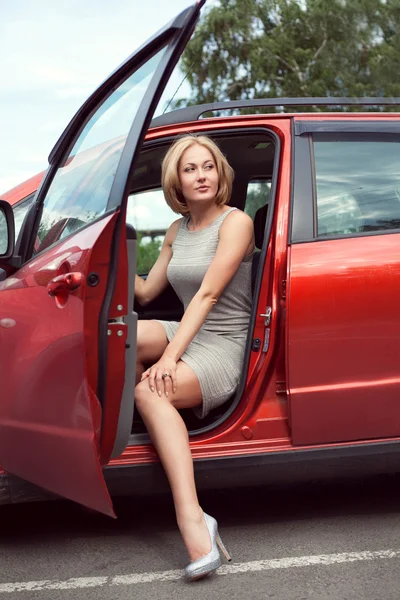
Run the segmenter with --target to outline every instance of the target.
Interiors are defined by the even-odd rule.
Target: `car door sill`
[[[241,487],[250,487],[266,485],[292,484],[310,482],[327,481],[339,478],[352,479],[400,472],[400,440],[393,441],[358,443],[312,448],[271,451],[262,454],[244,455],[232,457],[194,459],[196,483],[199,489],[219,489]],[[129,495],[168,492],[168,483],[160,462],[134,465],[117,465],[104,468],[104,473],[111,495]]]
[[[194,464],[196,483],[199,489],[223,489],[245,487],[290,485],[308,482],[321,482],[339,479],[354,479],[379,475],[385,476],[400,472],[400,439],[378,442],[364,442],[331,446],[266,452],[262,454],[244,455],[232,457],[195,459]],[[169,492],[168,482],[159,462],[133,465],[116,465],[105,467],[104,474],[112,496],[135,495],[143,495]],[[7,473],[0,473],[0,505],[5,504],[54,499],[58,497],[28,482]]]

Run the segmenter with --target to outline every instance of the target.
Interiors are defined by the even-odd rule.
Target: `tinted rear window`
[[[317,206],[317,229],[319,237],[392,230],[400,228],[400,141],[348,141],[324,141],[314,140],[314,150]]]

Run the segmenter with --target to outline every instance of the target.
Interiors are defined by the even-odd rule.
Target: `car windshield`
[[[28,210],[32,204],[34,200],[35,194],[33,193],[25,199],[19,202],[13,207],[15,227],[15,239],[17,239],[19,234],[25,217]]]

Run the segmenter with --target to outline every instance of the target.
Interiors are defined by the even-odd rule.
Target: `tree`
[[[137,256],[137,274],[148,274],[158,257],[161,249],[162,244],[162,240],[158,239],[151,240],[147,242],[143,242],[143,236],[138,233]]]
[[[182,57],[181,68],[188,76],[192,92],[190,98],[177,101],[175,105],[211,102],[215,101],[269,97],[346,96],[400,96],[400,0],[219,0],[218,4],[210,7],[205,13]]]

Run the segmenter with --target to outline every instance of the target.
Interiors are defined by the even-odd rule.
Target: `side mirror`
[[[9,203],[4,200],[0,200],[0,261],[8,260],[13,257],[15,242],[15,229],[13,209]]]

